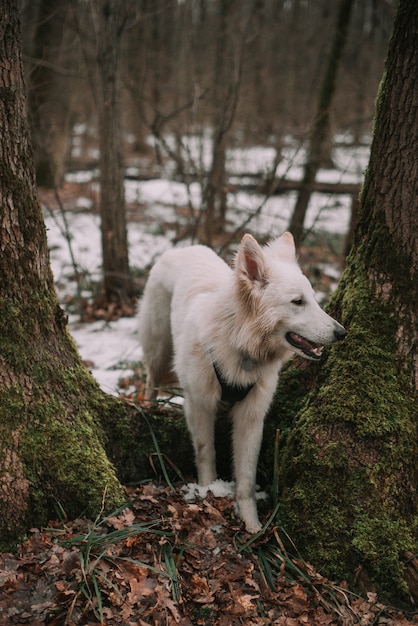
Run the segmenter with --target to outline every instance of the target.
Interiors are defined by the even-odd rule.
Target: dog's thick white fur
[[[163,254],[151,271],[140,306],[140,337],[147,373],[147,400],[155,399],[158,387],[173,368],[184,391],[184,410],[194,447],[199,483],[206,486],[216,479],[214,438],[214,424],[221,395],[221,385],[214,369],[214,363],[229,385],[245,386],[254,384],[246,396],[232,406],[234,468],[236,484],[236,500],[247,531],[253,533],[260,529],[255,497],[256,470],[263,429],[263,422],[277,384],[279,371],[286,360],[294,353],[313,359],[321,358],[321,346],[334,343],[346,335],[345,329],[322,310],[316,302],[311,284],[301,271],[296,261],[294,241],[290,232],[285,234],[262,248],[250,234],[244,234],[232,269],[209,248],[199,245],[171,250]]]

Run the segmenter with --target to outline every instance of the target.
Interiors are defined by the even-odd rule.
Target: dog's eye
[[[292,300],[292,303],[297,306],[301,306],[305,303],[304,302],[302,298],[299,298]]]

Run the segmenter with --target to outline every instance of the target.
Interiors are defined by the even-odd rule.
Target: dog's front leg
[[[236,485],[236,499],[240,515],[245,524],[247,532],[255,533],[262,529],[258,517],[255,493],[257,463],[262,439],[264,415],[251,411],[251,403],[243,401],[236,405],[233,412],[233,440],[234,462]]]
[[[203,406],[201,402],[194,402],[190,396],[185,393],[185,401],[184,410],[187,424],[190,431],[195,453],[195,460],[198,472],[198,481],[200,485],[205,486],[213,482],[216,478],[216,457],[214,439],[214,426],[216,414],[216,407]]]

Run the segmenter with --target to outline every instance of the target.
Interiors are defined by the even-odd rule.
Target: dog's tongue
[[[321,357],[322,351],[322,347],[318,345],[313,342],[311,342],[302,336],[296,333],[290,332],[289,335],[292,341],[291,342],[294,346],[300,348],[306,354],[315,358]]]

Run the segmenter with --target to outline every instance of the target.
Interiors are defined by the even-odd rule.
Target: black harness
[[[255,383],[252,383],[246,386],[238,385],[233,385],[227,382],[219,368],[216,363],[213,363],[214,370],[221,388],[222,392],[221,398],[221,402],[231,405],[243,400],[251,390],[254,387]]]

